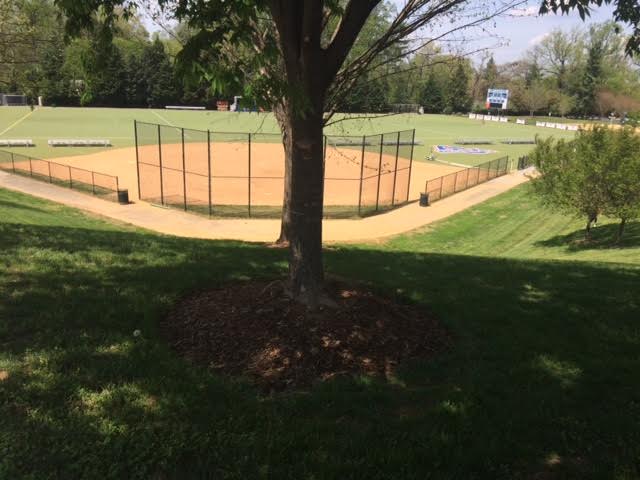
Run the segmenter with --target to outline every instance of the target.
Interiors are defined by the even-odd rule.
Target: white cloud
[[[525,8],[515,8],[510,10],[506,13],[508,16],[519,17],[533,17],[538,16],[539,7],[534,6],[530,6]]]
[[[544,39],[550,35],[550,32],[546,32],[541,34],[540,34],[530,39],[528,43],[529,46],[533,46],[538,44],[544,40]]]

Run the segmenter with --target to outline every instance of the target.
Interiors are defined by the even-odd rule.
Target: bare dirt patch
[[[172,348],[188,360],[226,375],[248,377],[265,392],[304,388],[338,375],[367,375],[390,378],[399,364],[410,359],[426,359],[448,348],[451,343],[450,334],[433,317],[416,307],[397,303],[391,299],[378,296],[361,287],[351,287],[336,281],[328,283],[327,292],[337,303],[337,307],[326,307],[312,313],[286,296],[282,282],[253,281],[228,285],[224,288],[204,291],[190,295],[180,301],[162,323],[162,328]]]
[[[208,203],[208,158],[206,144],[189,144],[185,152],[186,168],[189,173],[183,179],[182,170],[182,144],[163,144],[162,150],[164,195],[169,198],[181,196],[186,185],[188,201],[193,204]],[[247,201],[249,188],[247,154],[247,144],[231,143],[218,143],[212,151],[212,201],[216,204],[244,205]],[[360,167],[362,150],[350,148],[330,148],[327,152],[326,162],[325,205],[357,205],[360,188]],[[251,188],[252,202],[256,205],[281,205],[284,173],[284,153],[282,144],[254,143],[252,147],[252,175]],[[117,176],[121,187],[128,189],[130,198],[138,201],[138,169],[136,165],[136,151],[133,147],[106,150],[90,154],[52,159],[57,163]],[[362,192],[363,205],[375,204],[378,187],[378,170],[381,166],[379,202],[383,205],[390,203],[394,184],[395,155],[384,154],[379,165],[379,153],[366,151],[364,156],[365,166],[363,173]],[[160,197],[159,148],[155,145],[144,145],[139,147],[141,191],[143,198]],[[426,180],[461,170],[461,168],[432,162],[421,162],[414,159],[411,170],[409,200],[418,199]],[[408,184],[408,160],[400,158],[397,165],[399,171],[395,178],[395,202],[405,201]]]

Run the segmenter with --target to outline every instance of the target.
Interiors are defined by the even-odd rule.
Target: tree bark
[[[283,245],[288,244],[290,236],[289,233],[291,229],[291,217],[290,213],[291,209],[291,181],[292,147],[292,135],[290,125],[286,113],[285,106],[281,104],[274,107],[274,114],[281,129],[284,152],[284,179],[283,200],[281,220],[281,227],[279,236],[275,243]]]
[[[282,223],[279,241],[289,241],[289,278],[292,297],[313,309],[317,306],[323,285],[322,226],[324,174],[323,155],[323,115],[327,91],[330,87],[370,13],[381,0],[350,0],[346,5],[341,19],[327,48],[321,48],[324,13],[323,3],[316,0],[301,0],[293,2],[284,0],[269,0],[268,4],[277,32],[277,38],[289,91],[285,93],[282,112],[277,112],[283,133],[283,143],[285,150],[285,180]]]
[[[621,241],[624,231],[626,223],[626,219],[624,218],[622,218],[618,228],[618,231],[616,237],[616,243],[618,243]]]
[[[322,115],[316,111],[303,117],[289,115],[290,149],[284,153],[290,172],[288,187],[289,202],[287,235],[289,242],[289,281],[292,295],[313,310],[317,307],[324,280],[323,269],[322,243],[323,189],[323,148]]]
[[[591,240],[591,229],[592,225],[597,219],[597,215],[591,214],[588,215],[588,220],[586,225],[585,234],[585,240]]]

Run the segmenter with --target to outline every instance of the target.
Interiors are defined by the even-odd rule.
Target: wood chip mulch
[[[450,347],[451,338],[446,329],[432,317],[414,306],[404,305],[374,294],[362,287],[351,287],[339,282],[328,282],[326,292],[338,304],[309,313],[305,306],[293,301],[286,295],[283,282],[250,281],[192,294],[181,300],[162,322],[162,329],[173,349],[184,358],[226,375],[249,377],[264,392],[270,392],[306,388],[314,383],[340,375],[371,375],[389,378],[399,364],[406,360],[428,358]]]

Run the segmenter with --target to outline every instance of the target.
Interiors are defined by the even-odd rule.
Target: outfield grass
[[[137,109],[79,108],[41,108],[30,114],[29,107],[2,107],[0,111],[0,132],[8,129],[0,138],[32,138],[37,145],[33,148],[16,148],[12,151],[30,154],[36,157],[47,158],[83,154],[96,151],[100,148],[63,147],[49,148],[46,141],[51,138],[109,138],[115,147],[125,147],[134,145],[133,120],[174,125],[188,128],[224,131],[273,133],[279,131],[273,115],[267,114],[206,111],[189,111]],[[442,160],[473,165],[506,155],[517,157],[531,151],[532,145],[506,145],[499,142],[505,139],[533,139],[536,135],[545,136],[553,135],[560,138],[570,138],[574,133],[512,124],[504,124],[474,120],[461,116],[429,115],[413,115],[403,114],[370,119],[358,114],[339,118],[350,118],[327,128],[327,133],[339,135],[362,135],[416,129],[416,139],[424,144],[415,148],[414,159],[424,160],[435,144],[452,144],[458,139],[466,138],[494,140],[494,145],[482,146],[497,152],[487,155],[438,155]],[[12,127],[10,126],[25,115],[24,120]]]
[[[400,237],[386,245],[335,246],[325,251],[328,271],[372,284],[378,290],[424,306],[449,326],[456,340],[451,352],[429,362],[404,365],[393,385],[363,378],[323,383],[304,393],[262,398],[245,382],[225,380],[179,360],[167,349],[158,331],[158,321],[180,294],[233,280],[280,275],[286,271],[286,252],[254,244],[193,240],[162,236],[92,218],[77,211],[20,194],[0,191],[0,479],[92,478],[111,479],[267,478],[282,479],[539,479],[639,478],[640,438],[640,236],[637,222],[622,246],[583,249],[570,241],[581,223],[539,210],[524,186],[410,236]]]

